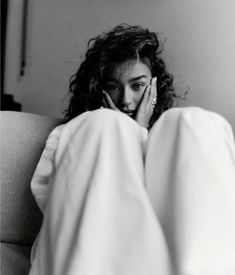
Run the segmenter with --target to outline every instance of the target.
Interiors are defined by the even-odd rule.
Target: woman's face
[[[116,64],[111,68],[113,68],[107,78],[105,88],[106,91],[110,96],[113,102],[122,112],[126,113],[131,116],[133,115],[141,100],[144,92],[147,85],[149,85],[151,80],[152,76],[150,69],[146,64],[139,60],[128,60],[124,62]]]

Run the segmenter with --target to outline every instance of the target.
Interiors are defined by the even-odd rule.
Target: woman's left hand
[[[153,113],[155,106],[157,102],[157,78],[155,77],[153,78],[152,79],[150,85],[147,86],[144,93],[141,101],[137,110],[137,113],[135,119],[139,124],[139,125],[143,127],[148,128],[149,122]]]

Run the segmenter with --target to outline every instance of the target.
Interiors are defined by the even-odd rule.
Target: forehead
[[[127,60],[127,61],[120,63],[113,64],[112,69],[111,67],[110,73],[108,77],[109,78],[118,79],[116,80],[128,79],[137,77],[142,76],[142,75],[147,77],[147,78],[151,77],[151,72],[149,66],[145,63],[140,60]]]

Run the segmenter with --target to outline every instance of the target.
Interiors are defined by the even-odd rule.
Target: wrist
[[[148,129],[149,123],[148,122],[144,120],[136,119],[136,122],[142,127]]]

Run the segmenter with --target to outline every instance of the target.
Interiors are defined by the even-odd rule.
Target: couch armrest
[[[2,111],[0,115],[1,155],[1,179],[0,183],[1,191],[1,241],[26,245],[32,245],[33,242],[40,228],[42,216],[40,211],[35,202],[30,189],[30,182],[40,156],[45,144],[45,141],[50,131],[57,125],[62,123],[62,120],[45,117],[33,114],[8,111]]]
[[[1,264],[1,275],[19,275],[17,274],[23,275],[27,275],[29,271],[30,265],[30,257],[31,247],[7,243],[0,243]]]

